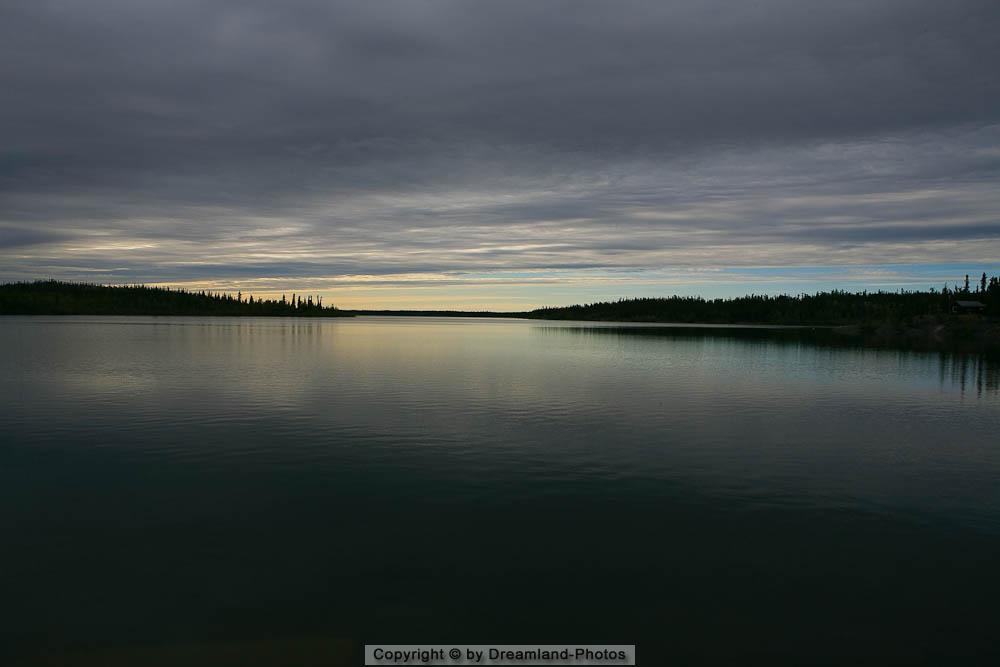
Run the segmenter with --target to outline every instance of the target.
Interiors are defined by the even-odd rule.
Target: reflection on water
[[[981,355],[952,355],[940,354],[939,359],[939,377],[943,386],[947,381],[953,386],[958,386],[964,395],[967,388],[974,389],[977,396],[981,396],[984,392],[996,393],[1000,387],[1000,363]]]
[[[742,351],[758,354],[769,348],[804,350],[813,350],[834,347],[841,351],[840,357],[866,363],[874,359],[919,369],[928,369],[932,363],[936,363],[940,385],[958,388],[963,395],[967,389],[982,397],[983,392],[996,393],[1000,387],[1000,358],[991,353],[945,352],[929,352],[863,346],[851,338],[839,335],[827,328],[720,325],[715,326],[693,325],[644,325],[604,323],[564,323],[554,326],[545,324],[540,325],[540,331],[552,335],[632,337],[659,339],[667,341],[700,341],[704,343],[730,341]]]
[[[0,577],[7,656],[27,660],[41,651],[131,656],[159,646],[246,646],[268,637],[282,647],[298,636],[323,646],[329,638],[405,642],[637,642],[689,661],[766,655],[801,663],[881,654],[890,662],[979,657],[990,648],[1000,587],[1000,399],[997,363],[989,358],[850,347],[810,330],[664,328],[502,320],[383,318],[328,320],[196,318],[2,318],[0,322],[0,483],[5,547]]]

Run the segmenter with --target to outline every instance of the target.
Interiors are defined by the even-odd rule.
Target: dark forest
[[[255,298],[251,295],[188,291],[138,285],[112,286],[54,281],[11,283],[0,285],[0,314],[79,315],[169,315],[192,316],[272,316],[335,317],[351,315],[332,306],[323,306],[322,297],[293,294],[289,299],[284,294],[280,300]]]

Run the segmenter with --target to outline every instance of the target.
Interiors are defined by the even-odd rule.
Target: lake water
[[[351,664],[359,643],[637,643],[642,664],[739,660],[861,664],[982,659],[995,649],[1000,615],[1000,370],[984,358],[829,347],[765,333],[502,320],[411,318],[308,319],[0,317],[0,617],[5,663],[78,664],[197,664],[221,664],[242,651],[284,664]]]

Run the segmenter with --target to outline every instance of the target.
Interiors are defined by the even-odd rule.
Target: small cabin
[[[956,300],[952,308],[952,312],[958,314],[981,314],[985,308],[985,304],[978,301],[968,300]]]

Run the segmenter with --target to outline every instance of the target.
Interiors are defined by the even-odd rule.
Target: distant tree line
[[[111,286],[53,281],[7,283],[0,285],[0,314],[103,315],[228,315],[333,317],[351,315],[332,306],[324,306],[320,296],[292,294],[290,298],[266,299],[249,295],[214,292],[180,290],[140,285]]]
[[[139,285],[115,286],[49,281],[0,284],[0,314],[187,315],[321,316],[336,317],[356,314],[525,317],[538,319],[595,320],[634,322],[727,323],[782,324],[794,325],[855,324],[906,322],[925,317],[951,317],[959,301],[977,301],[983,304],[982,314],[989,318],[1000,317],[1000,277],[987,278],[985,272],[978,281],[971,281],[967,275],[963,284],[924,291],[835,291],[795,295],[751,295],[733,298],[706,299],[698,297],[637,298],[562,307],[553,307],[518,313],[439,311],[346,311],[323,305],[321,297],[292,294],[290,298],[270,299],[228,293],[178,290]]]
[[[543,308],[526,313],[526,317],[542,319],[698,323],[747,323],[801,325],[882,323],[907,321],[928,316],[946,317],[953,314],[958,301],[977,301],[984,304],[983,315],[995,317],[1000,316],[1000,277],[988,278],[985,273],[971,286],[969,276],[965,277],[964,285],[924,291],[906,291],[849,292],[836,290],[811,294],[770,296],[752,294],[744,297],[707,299],[699,297],[635,298],[565,307]]]

